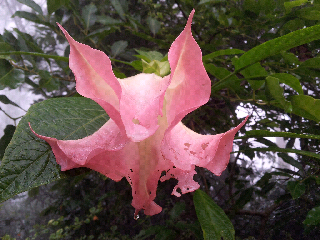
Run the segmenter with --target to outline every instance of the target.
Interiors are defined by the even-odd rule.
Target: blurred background
[[[192,8],[196,10],[192,24],[193,35],[202,50],[206,69],[212,81],[212,94],[208,103],[185,117],[184,124],[198,133],[215,134],[225,132],[239,124],[246,115],[252,114],[245,127],[241,129],[235,142],[229,165],[219,178],[205,169],[197,168],[195,179],[201,187],[227,214],[234,226],[237,239],[315,239],[320,233],[319,159],[314,156],[319,153],[319,138],[275,137],[258,136],[248,137],[245,132],[252,130],[275,132],[287,132],[320,135],[317,113],[311,114],[305,109],[293,112],[287,109],[283,103],[292,96],[303,94],[319,99],[320,62],[318,58],[320,41],[316,40],[270,56],[256,65],[234,75],[229,83],[222,85],[217,84],[234,71],[234,62],[242,53],[271,40],[294,31],[319,24],[320,18],[320,6],[318,1],[252,0],[203,0],[199,1],[147,0],[0,0],[0,52],[16,52],[9,55],[0,55],[0,156],[1,160],[19,121],[32,104],[51,98],[78,96],[75,90],[75,80],[67,61],[52,56],[69,57],[69,45],[55,23],[59,21],[75,40],[103,51],[111,58],[115,75],[120,79],[151,70],[144,63],[165,58],[171,44],[183,29]],[[67,178],[22,193],[0,204],[0,238],[5,239],[203,239],[201,228],[194,209],[192,197],[193,193],[185,194],[178,198],[170,194],[176,183],[174,179],[159,184],[156,201],[164,209],[161,213],[152,217],[141,214],[138,221],[134,220],[130,185],[124,179],[117,183],[97,173],[82,169],[78,171],[68,171]],[[270,74],[289,74],[298,80],[292,80],[296,85],[283,81],[278,84],[282,98],[275,100],[266,79]],[[235,49],[233,54],[216,53],[226,49]],[[307,215],[311,209],[315,209],[316,215]],[[316,154],[308,157],[303,151]],[[46,54],[50,57],[28,53]],[[295,150],[287,152],[279,148]],[[209,54],[216,51],[215,57]]]

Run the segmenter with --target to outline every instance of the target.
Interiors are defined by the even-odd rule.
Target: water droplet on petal
[[[139,214],[134,214],[134,220],[138,220],[139,218]]]

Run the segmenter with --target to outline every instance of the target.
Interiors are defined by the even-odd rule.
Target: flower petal
[[[202,62],[202,53],[200,48],[193,37],[191,31],[191,25],[193,16],[195,11],[193,10],[189,17],[185,28],[173,43],[168,54],[168,58],[171,69],[171,82],[165,96],[167,103],[167,118],[169,125],[168,131],[184,118],[183,117],[208,101],[211,93],[211,82],[206,72]]]
[[[62,30],[70,45],[69,65],[75,76],[76,80],[76,88],[78,93],[83,96],[92,99],[105,109],[111,119],[113,119],[120,128],[123,127],[119,112],[119,102],[121,95],[121,87],[117,79],[113,74],[111,62],[107,55],[102,52],[84,44],[82,44],[74,40],[61,25],[57,23],[61,30]]]
[[[119,79],[120,85],[121,83],[122,93],[120,103],[120,114],[126,130],[127,135],[132,141],[137,142],[144,140],[155,133],[159,126],[158,123],[158,116],[162,114],[162,110],[164,98],[164,95],[169,83],[170,77],[162,78],[154,74],[148,74],[142,73],[135,76],[123,79]]]
[[[77,167],[85,166],[85,164],[89,162],[91,158],[100,153],[106,151],[115,151],[121,149],[128,141],[126,135],[121,132],[119,128],[111,118],[110,120],[101,127],[98,131],[91,135],[82,139],[76,140],[58,140],[55,138],[48,137],[40,135],[34,132],[29,123],[29,125],[33,133],[38,137],[48,142],[50,145],[56,158],[57,163],[61,166],[61,170],[63,171],[71,169]]]
[[[248,115],[245,120],[235,128],[225,133],[216,135],[201,135],[184,126],[180,121],[171,131],[166,134],[162,143],[162,152],[165,158],[169,159],[176,167],[187,172],[193,170],[195,165],[206,168],[215,174],[220,175],[225,169],[227,167],[232,149],[234,136],[239,129],[244,125],[248,118]]]

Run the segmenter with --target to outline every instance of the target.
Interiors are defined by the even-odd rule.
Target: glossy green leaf
[[[205,240],[221,240],[222,237],[225,240],[235,240],[235,233],[234,228],[231,222],[227,216],[224,212],[206,193],[201,190],[196,190],[193,199],[197,216],[201,226],[203,232],[203,236]]]
[[[219,56],[232,55],[236,55],[245,53],[245,51],[238,49],[224,49],[226,50],[222,50],[216,51],[212,53],[206,55],[202,57],[202,59],[203,61],[210,60]]]
[[[277,74],[272,74],[271,77],[275,77],[275,78],[279,79],[279,82],[283,83],[289,86],[300,94],[303,95],[303,90],[301,85],[299,79],[290,74],[284,73],[275,73]]]
[[[318,99],[314,99],[313,97],[304,95],[296,95],[291,97],[291,102],[293,109],[293,113],[302,117],[319,122],[320,120],[320,100]]]
[[[253,48],[242,55],[235,63],[235,70],[238,71],[244,68],[262,60],[270,56],[280,53],[281,51],[285,51],[297,46],[316,40],[320,38],[320,25],[314,25],[316,26],[309,27],[295,31],[281,37],[270,40],[260,45]]]
[[[303,195],[305,193],[306,187],[304,183],[305,182],[294,181],[290,181],[289,183],[288,181],[287,187],[293,199],[296,199]]]
[[[311,209],[308,213],[306,218],[303,222],[304,225],[319,225],[320,223],[320,206],[316,207],[315,207]]]
[[[122,53],[127,48],[128,44],[128,42],[127,41],[119,40],[121,41],[116,41],[111,47],[112,57],[115,57]]]
[[[279,79],[271,76],[268,76],[265,81],[266,81],[266,83],[267,91],[269,92],[273,99],[275,99],[280,106],[280,107],[284,109],[285,111],[290,113],[292,110],[291,102],[286,100],[284,96],[283,95],[284,90],[283,89],[279,84]]]
[[[30,7],[31,8],[35,11],[42,15],[43,15],[43,13],[41,7],[36,3],[32,0],[16,0],[19,2],[25,5]]]
[[[159,21],[158,20],[151,17],[148,17],[147,20],[148,25],[150,30],[154,37],[159,31],[161,26],[161,25]]]
[[[39,134],[65,140],[74,139],[79,139],[92,134],[100,128],[108,119],[106,112],[97,104],[93,101],[86,98],[78,97],[76,98],[60,98],[50,99],[33,105],[19,123],[12,139],[6,150],[0,166],[0,202],[10,198],[15,195],[41,185],[63,178],[65,174],[60,172],[60,167],[56,162],[50,146],[44,141],[36,137],[31,131],[28,125],[29,121],[34,130]]]
[[[96,13],[98,9],[97,8],[92,2],[91,4],[84,6],[84,8],[82,10],[82,18],[84,22],[85,29],[88,30],[91,26],[95,24],[96,20]]]

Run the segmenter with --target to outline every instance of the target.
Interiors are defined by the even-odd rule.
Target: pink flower
[[[106,123],[95,133],[82,139],[63,141],[33,133],[38,137],[48,142],[51,146],[57,162],[63,171],[79,167],[86,167],[99,172],[115,181],[120,181],[124,176],[131,185],[133,198],[132,205],[135,209],[135,216],[143,208],[146,215],[155,215],[163,209],[154,202],[158,181],[164,181],[170,178],[176,178],[178,183],[173,190],[172,194],[179,196],[178,189],[183,193],[191,192],[199,188],[199,184],[192,179],[195,173],[195,166],[204,167],[219,176],[228,164],[235,134],[244,124],[248,117],[237,127],[225,133],[214,135],[199,135],[185,126],[181,122],[184,116],[203,105],[209,100],[211,89],[211,82],[203,66],[201,50],[192,36],[191,29],[192,18],[194,14],[194,9],[190,15],[185,28],[172,45],[168,54],[168,58],[171,69],[171,74],[163,78],[156,75],[143,73],[124,79],[117,79],[113,74],[110,59],[102,52],[75,41],[59,24],[70,45],[70,67],[74,73],[76,80],[76,90],[83,96],[91,99],[98,103],[110,116],[110,120]],[[167,174],[161,177],[163,171]]]

